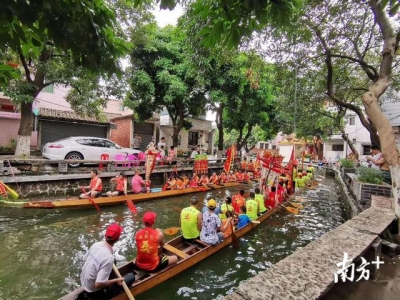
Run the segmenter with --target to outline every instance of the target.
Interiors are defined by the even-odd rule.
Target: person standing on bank
[[[90,189],[89,191],[81,194],[79,198],[82,199],[92,198],[96,198],[101,196],[102,188],[102,181],[98,176],[98,171],[94,168],[91,172],[91,180],[89,186],[80,186],[80,188],[86,189]]]
[[[164,148],[163,148],[165,151],[166,147],[166,141],[165,137],[161,137],[161,139],[159,143],[157,145],[157,149],[160,150],[161,150],[162,145]],[[165,154],[164,155],[165,157]]]
[[[127,196],[127,178],[125,172],[121,172],[120,175],[115,177],[110,180],[110,182],[116,182],[116,186],[115,191],[112,192],[110,191],[107,192],[107,196],[111,197],[112,196],[116,196],[123,195]]]
[[[202,213],[197,209],[198,203],[198,198],[195,196],[193,196],[190,201],[190,206],[185,208],[181,211],[180,218],[181,229],[183,238],[185,242],[191,243],[199,238],[202,224]]]
[[[376,144],[371,146],[371,151],[372,157],[368,157],[366,158],[368,162],[370,162],[375,166],[380,169],[382,173],[384,182],[390,185],[392,184],[391,175],[389,166],[379,148]]]
[[[133,149],[140,150],[141,138],[139,135],[135,135],[134,139],[133,140]]]
[[[113,245],[118,241],[123,230],[116,222],[107,227],[104,241],[94,243],[89,249],[84,257],[84,261],[80,278],[82,286],[84,290],[84,299],[93,300],[105,300],[110,298],[121,290],[122,281],[125,281],[128,287],[132,285],[135,279],[134,275],[131,273],[127,274],[124,278],[109,279],[114,264]]]

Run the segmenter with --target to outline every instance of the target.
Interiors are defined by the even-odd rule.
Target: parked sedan
[[[108,155],[109,159],[112,160],[119,154],[125,155],[134,154],[136,155],[142,151],[128,148],[124,148],[109,140],[95,137],[72,137],[52,142],[46,143],[43,148],[42,153],[43,157],[53,160],[100,160],[102,155],[104,154]],[[69,167],[78,167],[81,163],[70,163]]]

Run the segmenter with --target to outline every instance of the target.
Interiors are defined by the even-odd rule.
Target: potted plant
[[[391,197],[391,186],[383,182],[383,176],[380,170],[375,169],[364,166],[360,166],[357,172],[357,177],[352,179],[351,189],[358,203],[364,205],[370,203],[371,199],[371,195],[374,195],[387,197]]]

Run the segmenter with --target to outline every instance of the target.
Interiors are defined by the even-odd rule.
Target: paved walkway
[[[343,260],[343,253],[347,252],[350,258],[356,259],[363,255],[375,240],[388,226],[396,218],[390,206],[390,199],[384,198],[379,200],[379,206],[372,203],[371,207],[335,229],[325,234],[305,247],[298,250],[269,269],[242,283],[229,295],[223,299],[228,300],[265,300],[269,299],[280,300],[292,299],[301,300],[317,299],[326,293],[334,285],[334,275],[338,269],[337,264]]]

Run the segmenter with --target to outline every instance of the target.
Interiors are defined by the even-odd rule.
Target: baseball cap
[[[210,199],[209,201],[208,199],[207,206],[207,207],[211,208],[215,208],[216,206],[216,201],[214,199]]]
[[[114,223],[110,225],[109,225],[106,230],[105,237],[111,240],[118,240],[123,230],[123,229],[118,223]]]
[[[155,222],[157,214],[154,212],[148,211],[150,212],[146,212],[143,217],[143,221],[145,225],[153,225]]]

